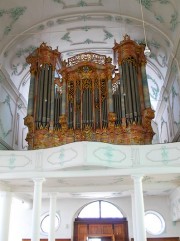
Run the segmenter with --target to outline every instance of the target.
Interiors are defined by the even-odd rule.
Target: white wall
[[[24,117],[25,117],[27,113],[26,106],[27,108],[27,103],[23,96],[21,95],[15,85],[13,84],[5,70],[4,69],[4,73],[1,69],[0,74],[0,145],[0,149],[5,149],[26,150],[27,148],[27,143],[25,140],[26,135],[28,130],[26,126],[24,126]]]
[[[62,199],[57,201],[57,211],[60,215],[61,223],[59,228],[56,234],[56,238],[73,238],[73,225],[74,219],[77,215],[79,210],[86,204],[94,200],[90,199]],[[172,222],[170,212],[169,198],[164,196],[160,197],[154,196],[144,197],[145,206],[145,210],[153,210],[159,212],[163,216],[165,220],[166,226],[164,233],[159,236],[166,237],[176,237],[180,236],[180,222]],[[32,209],[26,209],[21,207],[19,211],[17,208],[12,210],[11,228],[10,226],[11,233],[9,241],[20,241],[24,238],[31,238],[31,223]],[[108,199],[106,200],[116,205],[122,212],[127,218],[128,222],[129,234],[129,238],[133,237],[132,219],[131,210],[131,199],[128,197],[121,197],[123,198]],[[42,214],[49,211],[49,200],[43,200],[42,210]],[[47,238],[47,236],[41,234],[41,238]],[[151,235],[147,234],[148,237],[154,237]]]
[[[145,197],[144,199],[145,207],[145,211],[152,210],[160,213],[164,219],[165,221],[165,225],[166,225],[164,233],[158,236],[169,237],[180,237],[180,222],[173,222],[172,219],[170,203],[169,197],[167,196],[158,197],[156,196],[152,196],[150,197]],[[154,236],[149,234],[146,236],[151,237],[156,237]]]
[[[159,104],[156,110],[156,116],[154,121],[157,123],[159,132],[159,142],[161,143],[165,143],[175,141],[177,141],[179,137],[180,125],[180,94],[179,96],[180,90],[180,72],[178,64],[178,62],[175,58],[172,62],[171,67],[169,71],[169,75],[167,75],[167,80],[165,81],[163,86],[161,90],[161,94],[159,98],[160,99]]]

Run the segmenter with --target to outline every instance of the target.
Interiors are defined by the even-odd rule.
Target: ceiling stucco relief
[[[76,45],[82,46],[76,51],[79,52],[83,49],[87,49],[88,51],[96,46],[97,49],[97,44],[104,45],[104,54],[112,55],[112,49],[107,48],[107,41],[111,41],[108,44],[109,45],[113,46],[113,41],[118,38],[119,41],[123,34],[123,32],[121,28],[118,35],[114,31],[113,27],[111,27],[111,24],[119,21],[123,21],[132,26],[140,25],[138,21],[134,19],[129,20],[128,18],[121,18],[117,15],[102,15],[104,14],[97,15],[93,15],[84,16],[86,15],[68,16],[63,19],[57,19],[50,20],[43,24],[36,26],[29,30],[28,29],[29,33],[35,31],[35,29],[40,31],[39,35],[44,37],[48,42],[53,42],[54,45],[62,45],[66,48],[61,52],[66,53],[62,56],[68,57],[70,56],[69,50]],[[3,54],[6,59],[11,56],[7,53],[16,50],[16,51],[10,61],[11,69],[11,74],[15,76],[19,76],[25,70],[24,74],[27,73],[27,65],[25,61],[25,57],[36,47],[32,45],[27,45],[28,42],[35,42],[40,45],[41,39],[38,39],[34,40],[35,36],[30,34],[30,38],[28,34],[24,41],[21,41],[21,45],[22,47],[17,50],[14,48],[15,44],[8,50]],[[153,39],[150,41],[148,41],[152,49],[151,59],[159,63],[160,67],[166,67],[167,54],[158,54],[158,56],[154,53],[158,53],[160,51],[161,47],[157,40]],[[109,28],[112,32],[104,28],[104,26],[84,25],[86,26],[75,26],[70,28],[66,25],[68,24],[76,22],[79,24],[80,19],[83,19],[84,22],[91,20],[91,25],[95,21],[106,21],[110,24]],[[91,39],[91,36],[96,36],[93,31],[96,30],[98,33],[101,28],[101,38],[98,42],[94,39]],[[78,36],[82,36],[82,41],[76,42],[78,29],[79,31]],[[60,23],[62,27],[62,31],[57,30]],[[168,39],[164,39],[164,44],[169,44]],[[144,42],[143,38],[136,41],[139,42]],[[75,54],[75,50],[71,53]],[[70,32],[63,32],[67,30]],[[61,42],[60,40],[65,41],[61,43]],[[102,47],[98,50],[101,51]],[[117,29],[117,25],[115,28]],[[64,42],[66,42],[65,46]],[[66,55],[68,52],[68,56]]]
[[[67,4],[67,1],[63,0],[65,1],[61,0],[52,0],[57,3],[62,4],[63,8],[63,9],[70,8],[84,7],[93,6],[93,7],[96,6],[103,6],[102,1],[103,0],[93,0],[87,1],[79,0],[73,1],[69,1],[69,4]]]
[[[25,48],[20,48],[16,50],[18,51],[16,51],[14,56],[13,57],[10,61],[11,69],[12,70],[11,75],[20,76],[27,67],[28,65],[26,61],[26,57],[36,49],[36,47],[32,45],[29,46]]]
[[[160,139],[161,143],[168,143],[170,140],[169,136],[168,121],[169,121],[168,119],[167,108],[166,108],[163,113],[162,118],[161,116],[160,131]]]
[[[3,22],[4,22],[4,29],[2,33],[1,38],[6,35],[7,35],[11,32],[13,27],[16,22],[20,17],[20,16],[24,14],[26,10],[26,7],[13,7],[15,8],[5,9],[0,9],[0,18],[2,18],[2,21]],[[6,20],[5,15],[8,15],[8,20],[6,21],[3,21],[4,20]],[[8,26],[7,24],[8,22]]]
[[[171,88],[171,92],[169,97],[170,101],[171,109],[171,115],[173,123],[174,129],[174,133],[176,133],[177,132],[180,125],[180,111],[179,100],[180,102],[179,88],[178,79],[176,78],[174,78],[174,81]]]
[[[157,103],[159,100],[160,88],[156,80],[157,79],[152,78],[151,76],[147,74],[148,84],[150,92],[151,103],[154,109],[156,109]]]
[[[168,29],[173,32],[176,30],[177,26],[180,22],[179,18],[179,14],[177,10],[177,4],[174,3],[174,1],[164,0],[141,0],[142,4],[146,9],[150,11],[154,14],[154,18],[160,23],[164,25],[168,24]],[[135,0],[139,2],[141,1],[137,0]]]
[[[13,115],[12,111],[11,102],[10,96],[6,93],[7,94],[2,102],[0,102],[0,113],[6,113],[6,117],[5,115],[2,115],[0,118],[0,136],[2,139],[6,139],[8,135],[12,132],[13,124]],[[2,93],[1,93],[2,95],[4,94]]]

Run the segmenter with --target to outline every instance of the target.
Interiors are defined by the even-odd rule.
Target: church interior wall
[[[63,199],[58,199],[57,201],[56,210],[60,217],[60,225],[59,229],[55,233],[56,238],[73,238],[73,224],[74,220],[77,216],[81,208],[87,204],[95,200],[91,199],[65,198]],[[147,233],[147,237],[178,237],[180,228],[180,221],[173,222],[171,216],[170,209],[169,196],[145,196],[144,201],[145,211],[152,210],[160,213],[164,219],[166,224],[165,230],[162,235],[157,236],[151,235]],[[21,238],[31,238],[31,225],[32,209],[25,209],[18,210],[12,210],[12,216],[10,230],[14,229],[13,233],[10,231],[10,237],[13,236],[13,241],[21,241]],[[119,208],[125,217],[127,217],[128,223],[129,238],[133,238],[133,226],[131,204],[131,197],[120,197],[122,198],[104,199],[103,200],[110,202]],[[49,199],[43,199],[42,206],[41,215],[49,211]],[[43,235],[41,232],[41,238],[47,238],[47,235]],[[14,222],[12,221],[14,217]]]

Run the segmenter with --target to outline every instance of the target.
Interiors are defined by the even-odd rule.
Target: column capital
[[[144,174],[134,174],[132,175],[131,176],[131,177],[134,181],[139,182],[137,181],[142,181],[143,177],[144,179]]]
[[[0,194],[0,198],[3,197],[1,198],[7,197],[11,198],[13,196],[13,192],[7,191],[1,191]]]
[[[53,193],[49,193],[49,197],[53,199],[57,198],[58,193],[56,192],[51,192]]]
[[[47,179],[43,178],[41,178],[37,177],[39,178],[34,178],[32,179],[35,185],[36,184],[41,184]]]

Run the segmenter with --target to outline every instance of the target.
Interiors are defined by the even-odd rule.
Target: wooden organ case
[[[77,141],[96,141],[117,144],[150,144],[153,136],[153,132],[151,126],[151,121],[154,117],[154,113],[151,108],[145,67],[146,65],[146,59],[144,55],[144,45],[138,45],[134,40],[133,42],[127,34],[121,42],[113,47],[116,67],[112,63],[112,58],[90,52],[79,54],[66,60],[62,60],[60,52],[49,47],[44,43],[31,54],[27,57],[27,61],[31,66],[30,70],[31,74],[28,107],[28,111],[24,121],[27,126],[29,131],[26,139],[29,145],[29,149],[35,149],[53,147]]]

